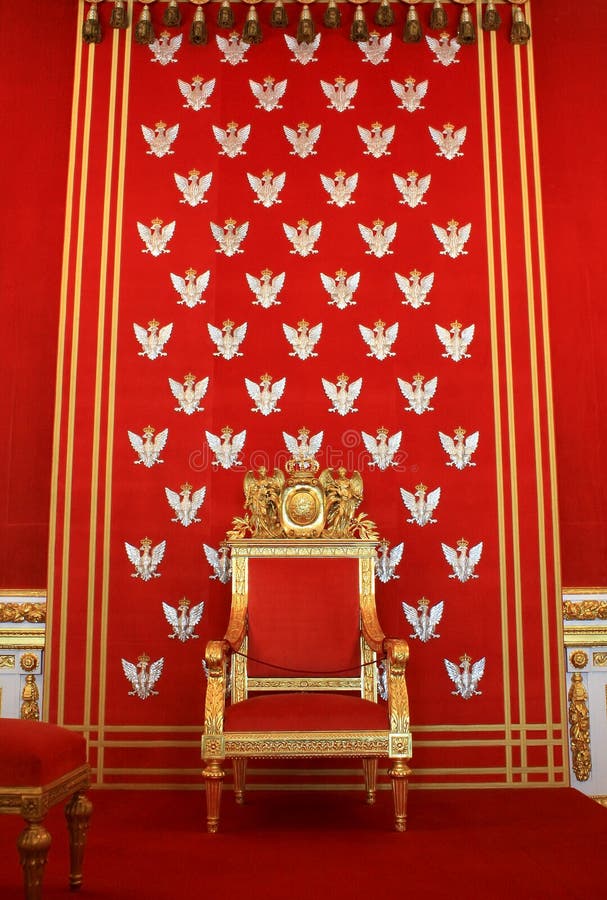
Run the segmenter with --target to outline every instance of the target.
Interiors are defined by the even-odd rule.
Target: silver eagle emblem
[[[410,305],[412,308],[417,309],[424,305],[429,305],[429,301],[426,299],[434,283],[434,273],[432,272],[424,276],[419,270],[415,269],[410,272],[410,279],[395,272],[395,278],[398,286],[403,294],[405,299],[401,301],[404,305]]]
[[[333,405],[329,408],[328,412],[336,412],[340,415],[344,416],[349,413],[355,413],[359,411],[354,404],[361,392],[363,381],[362,377],[357,379],[348,385],[349,377],[343,373],[338,375],[336,383],[333,383],[324,378],[321,379],[324,390]]]
[[[456,56],[461,46],[455,38],[451,38],[447,32],[442,32],[438,39],[426,35],[425,38],[428,46],[435,56],[434,62],[439,63],[445,66],[448,66],[454,63],[460,63]]]
[[[224,228],[211,221],[209,224],[212,233],[219,246],[214,252],[222,253],[229,257],[245,252],[240,247],[240,245],[247,235],[249,225],[248,221],[238,226],[235,219],[229,218],[225,220]]]
[[[291,61],[306,65],[311,62],[316,62],[317,58],[314,55],[319,47],[321,39],[321,35],[319,32],[309,44],[307,41],[298,42],[295,37],[288,35],[283,35],[288,48],[293,55]]]
[[[314,147],[320,136],[321,130],[321,124],[311,128],[307,122],[302,122],[297,125],[297,130],[291,128],[287,126],[283,126],[283,131],[292,148],[289,155],[296,155],[303,159],[312,155],[317,155]]]
[[[265,268],[260,274],[259,279],[249,273],[245,273],[247,282],[250,289],[256,298],[253,302],[253,305],[261,305],[263,309],[267,309],[274,305],[280,305],[281,301],[277,299],[279,294],[283,287],[285,282],[286,273],[283,272],[273,277],[272,270]]]
[[[388,62],[386,55],[391,46],[392,38],[392,34],[388,33],[381,38],[378,32],[373,31],[369,33],[369,37],[367,41],[358,41],[358,46],[364,56],[363,62],[368,62],[374,65]]]
[[[146,151],[146,155],[153,155],[159,158],[175,153],[171,148],[179,132],[179,124],[167,128],[166,122],[160,121],[152,128],[141,124],[141,130],[144,138],[148,144],[150,149]]]
[[[240,63],[245,63],[249,61],[244,58],[251,45],[242,40],[237,32],[231,32],[227,39],[216,34],[216,42],[219,49],[223,54],[223,58],[220,62],[229,64],[234,66]]]
[[[453,438],[439,431],[439,439],[444,450],[451,460],[445,464],[448,466],[453,466],[459,470],[461,470],[468,466],[474,466],[477,464],[471,461],[472,454],[477,450],[479,438],[479,432],[477,431],[465,438],[466,431],[461,427],[456,427]]]
[[[175,55],[181,46],[183,35],[178,34],[171,38],[169,31],[163,31],[157,38],[148,45],[150,51],[153,57],[151,63],[157,62],[161,65],[166,65],[170,63],[176,63]]]
[[[178,86],[180,91],[186,102],[183,104],[184,108],[190,108],[196,111],[205,108],[210,108],[210,104],[207,101],[215,89],[216,79],[213,78],[205,82],[201,75],[197,75],[192,78],[191,84],[178,78]]]
[[[148,330],[136,323],[133,323],[133,327],[136,338],[142,349],[138,352],[138,356],[144,356],[151,360],[168,355],[164,350],[165,345],[171,337],[173,322],[161,327],[157,320],[153,319],[148,322]]]
[[[168,428],[163,429],[154,438],[155,430],[150,424],[144,428],[141,436],[129,430],[128,435],[131,446],[138,458],[133,462],[136,464],[142,464],[149,469],[156,464],[165,462],[160,456],[166,444],[168,437]]]
[[[402,542],[396,545],[390,550],[389,543],[386,539],[382,539],[379,544],[378,549],[378,557],[376,561],[375,572],[376,577],[384,584],[391,580],[400,578],[395,571],[397,567],[400,563],[404,552],[404,543]]]
[[[228,546],[223,542],[217,550],[206,544],[202,544],[207,561],[214,572],[208,577],[213,580],[218,580],[224,584],[229,583],[232,575],[232,567],[230,553]]]
[[[402,601],[402,609],[407,621],[413,630],[409,637],[412,638],[417,638],[424,643],[428,642],[432,638],[439,638],[440,636],[435,630],[442,618],[444,607],[444,601],[441,601],[430,608],[429,601],[423,596],[419,602],[417,608]]]
[[[394,137],[395,131],[395,126],[391,126],[384,129],[382,123],[378,122],[374,122],[368,130],[362,126],[357,126],[358,132],[367,149],[364,151],[363,155],[370,155],[375,158],[379,158],[385,155],[391,155],[391,151],[387,149]]]
[[[185,273],[185,278],[170,272],[170,277],[174,288],[181,298],[177,303],[179,305],[184,304],[189,308],[193,308],[199,304],[204,304],[206,300],[203,295],[208,286],[210,275],[210,269],[198,276],[196,270],[192,268],[188,268]]]
[[[440,355],[445,358],[450,358],[454,361],[457,362],[463,359],[470,358],[471,354],[467,352],[468,348],[474,337],[475,328],[474,324],[463,328],[461,323],[456,320],[451,323],[450,330],[435,324],[435,329],[438,337],[446,351]]]
[[[220,466],[226,470],[242,463],[238,457],[244,446],[246,438],[246,429],[234,435],[233,429],[228,426],[223,426],[220,437],[208,431],[205,431],[206,439],[209,447],[216,457],[210,464],[215,467]]]
[[[264,79],[262,84],[249,78],[249,85],[254,97],[258,101],[255,108],[270,111],[283,108],[280,102],[286,91],[287,87],[287,79],[275,83],[274,77],[268,75]]]
[[[182,196],[179,203],[186,203],[192,207],[209,202],[205,199],[205,195],[211,184],[213,176],[212,171],[203,176],[200,175],[200,171],[195,168],[189,171],[187,178],[177,173],[173,173],[176,185]]]
[[[199,623],[202,617],[205,605],[204,602],[197,604],[190,608],[190,601],[183,597],[179,603],[176,609],[163,601],[162,606],[165,617],[172,630],[168,637],[172,639],[177,638],[180,642],[184,642],[190,639],[198,639],[198,635],[194,633],[194,629]]]
[[[463,156],[463,153],[459,151],[466,137],[467,127],[463,126],[458,129],[451,123],[445,123],[442,131],[433,127],[429,126],[429,131],[434,143],[438,146],[439,152],[435,154],[448,160]]]
[[[339,76],[334,79],[334,84],[321,80],[320,83],[322,90],[329,102],[327,106],[328,109],[334,109],[340,112],[354,108],[352,101],[358,89],[358,79],[348,83],[343,76]]]
[[[165,658],[161,657],[150,665],[150,657],[146,654],[142,654],[138,659],[137,665],[132,663],[121,657],[122,668],[125,676],[132,686],[133,690],[128,692],[128,696],[136,696],[143,700],[147,699],[150,696],[157,696],[158,692],[152,689],[161,676]]]
[[[428,205],[423,198],[429,188],[431,180],[431,175],[420,177],[416,171],[410,170],[405,178],[393,172],[393,179],[396,187],[403,198],[398,203],[414,208],[420,205]]]
[[[320,174],[321,183],[331,199],[327,201],[329,205],[335,205],[341,208],[356,203],[351,197],[358,184],[358,172],[348,177],[344,170],[337,170],[333,179],[323,174]]]
[[[380,319],[375,322],[372,329],[359,324],[359,330],[362,338],[369,348],[370,352],[366,353],[367,357],[374,357],[381,361],[396,355],[391,349],[398,335],[398,322],[386,328],[385,323]]]
[[[260,378],[259,384],[247,378],[244,379],[247,391],[255,406],[251,408],[251,412],[259,412],[265,416],[275,413],[281,412],[281,408],[277,405],[284,392],[286,381],[284,377],[272,384],[272,378],[269,374],[265,373]]]
[[[415,493],[410,492],[400,487],[401,496],[405,506],[411,515],[406,521],[411,524],[416,524],[422,527],[428,524],[435,524],[438,519],[432,518],[432,514],[436,508],[440,499],[441,491],[440,486],[427,494],[427,486],[420,482],[415,488]]]
[[[454,695],[458,695],[465,699],[469,699],[474,695],[479,695],[483,693],[476,688],[484,673],[486,658],[484,657],[471,665],[471,657],[465,654],[460,659],[459,666],[449,660],[444,659],[445,666],[450,679],[454,682],[457,689],[451,692]]]
[[[209,323],[207,325],[208,331],[211,338],[217,348],[213,355],[222,357],[227,360],[243,355],[239,350],[240,345],[246,336],[247,326],[246,322],[235,328],[233,321],[226,319],[222,325],[222,330]]]
[[[246,151],[242,149],[249,137],[251,128],[250,124],[244,126],[239,128],[238,123],[231,121],[227,125],[225,130],[213,125],[212,130],[216,140],[222,149],[219,153],[220,156],[226,156],[230,158],[234,158],[240,155],[246,155]]]
[[[322,330],[322,322],[311,328],[310,329],[308,321],[302,319],[297,324],[297,329],[283,323],[283,331],[293,350],[288,355],[296,357],[302,360],[318,356],[314,349],[321,336]]]
[[[466,539],[462,538],[457,542],[457,549],[451,547],[445,543],[441,543],[442,550],[447,561],[454,571],[449,576],[449,578],[457,578],[459,581],[464,582],[470,579],[480,577],[473,571],[480,560],[484,542],[480,542],[468,550],[469,543]]]
[[[420,415],[427,411],[432,411],[434,408],[429,404],[436,391],[438,380],[436,376],[430,379],[425,382],[424,376],[417,372],[410,383],[401,378],[397,378],[398,385],[403,395],[410,405],[405,407],[405,411],[412,411]]]
[[[283,431],[283,437],[287,449],[291,454],[292,457],[301,469],[310,468],[310,461],[316,458],[316,454],[320,451],[324,434],[323,430],[309,438],[310,432],[304,425],[299,429],[297,437],[291,435]]]
[[[298,221],[296,228],[283,222],[283,228],[286,236],[293,246],[293,250],[288,251],[292,254],[297,254],[303,257],[319,252],[313,247],[320,237],[322,226],[320,221],[309,227],[309,221],[303,218]]]
[[[286,179],[286,173],[283,172],[275,176],[271,170],[265,169],[260,178],[247,172],[247,178],[251,188],[258,198],[253,203],[259,203],[268,208],[275,204],[283,202],[279,199],[279,195],[284,186]]]
[[[206,493],[206,486],[192,492],[192,485],[187,482],[180,486],[179,492],[174,491],[165,486],[165,494],[169,505],[175,514],[171,521],[187,527],[191,524],[202,521],[196,515],[204,500]]]
[[[448,222],[446,229],[432,223],[433,230],[438,241],[442,244],[444,249],[440,251],[441,255],[446,255],[454,259],[461,255],[468,255],[464,247],[470,236],[471,228],[471,223],[458,227],[458,222],[453,219]]]
[[[173,410],[179,412],[183,411],[186,415],[190,415],[196,412],[201,412],[205,409],[199,405],[204,397],[208,388],[209,380],[208,376],[198,381],[196,380],[196,376],[190,372],[185,375],[182,383],[170,377],[168,379],[171,392],[178,404]]]
[[[401,101],[399,109],[405,109],[411,113],[419,109],[425,109],[421,102],[427,93],[428,85],[428,80],[424,80],[417,83],[415,78],[410,76],[401,83],[391,79],[391,84],[393,91],[397,98]]]
[[[391,242],[395,239],[397,228],[397,223],[395,222],[384,228],[384,223],[382,219],[378,219],[373,222],[373,227],[371,228],[358,223],[359,232],[369,248],[365,253],[374,255],[378,258],[388,255],[392,255],[393,251],[389,249]]]
[[[127,556],[129,560],[134,567],[135,571],[131,573],[131,577],[135,578],[139,578],[143,581],[148,581],[154,578],[160,577],[160,573],[156,571],[163,558],[166,547],[166,539],[154,546],[152,541],[147,537],[141,539],[139,549],[125,541],[124,544]]]
[[[163,220],[159,218],[154,218],[149,227],[137,221],[137,227],[139,235],[146,247],[140,252],[149,253],[153,256],[157,257],[164,253],[170,252],[166,247],[168,243],[173,237],[176,225],[175,221],[169,223],[163,227]]]
[[[323,286],[331,298],[328,305],[336,305],[338,309],[344,309],[348,306],[357,304],[353,298],[355,292],[358,287],[360,278],[360,272],[355,272],[350,277],[344,269],[338,269],[335,274],[335,279],[321,272],[320,276]]]
[[[402,431],[399,431],[390,436],[388,430],[382,426],[377,429],[376,438],[362,430],[361,433],[366,450],[372,457],[368,464],[369,468],[374,468],[376,465],[378,469],[385,470],[398,464],[393,460],[400,447],[402,436]]]

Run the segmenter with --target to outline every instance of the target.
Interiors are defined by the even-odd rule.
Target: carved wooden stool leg
[[[411,771],[403,759],[395,759],[391,768],[388,773],[392,780],[395,816],[395,829],[400,832],[406,831],[407,806],[408,777],[411,773]]]
[[[244,804],[244,793],[246,777],[247,759],[245,758],[234,758],[233,763],[234,789],[236,802],[239,804]]]
[[[203,772],[203,777],[205,778],[207,810],[207,829],[209,833],[216,833],[218,828],[223,780],[225,773],[220,764],[220,760],[210,760]]]
[[[70,851],[70,871],[69,882],[70,890],[76,890],[80,888],[83,879],[82,872],[87,833],[92,807],[92,803],[83,792],[76,792],[65,806],[65,814],[68,828]]]
[[[26,827],[19,836],[17,843],[21,864],[24,874],[24,886],[26,900],[41,900],[42,894],[42,881],[49,848],[51,844],[51,836],[42,822],[34,822],[28,821]]]
[[[363,758],[363,766],[365,781],[366,799],[367,805],[374,805],[376,798],[376,789],[377,771],[378,759],[375,757]]]

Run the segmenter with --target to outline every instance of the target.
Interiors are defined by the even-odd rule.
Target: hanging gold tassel
[[[323,20],[325,27],[335,29],[341,26],[341,13],[338,7],[336,0],[329,0],[328,4],[325,10]]]
[[[256,44],[262,42],[262,34],[260,22],[255,7],[251,6],[248,11],[243,30],[242,39],[245,42],[249,44]]]
[[[416,7],[410,4],[406,19],[403,34],[403,41],[409,43],[419,42],[422,37],[422,30]]]
[[[198,5],[195,12],[189,34],[189,41],[194,45],[205,45],[208,41],[208,36],[206,22],[203,7]]]
[[[114,5],[110,17],[110,27],[115,28],[126,29],[128,26],[128,18],[127,11],[124,4],[124,0],[114,0]]]
[[[513,15],[510,36],[510,41],[514,44],[527,44],[530,38],[530,29],[525,20],[524,12],[522,8],[516,5],[513,9]]]
[[[82,38],[85,43],[99,43],[102,39],[102,34],[98,16],[96,3],[91,5],[88,12],[82,28]]]
[[[233,10],[230,3],[230,0],[222,0],[217,13],[217,27],[229,29],[233,28],[235,19]]]
[[[356,42],[365,42],[369,40],[369,33],[363,9],[361,5],[357,5],[355,11],[350,33],[350,40]]]
[[[275,0],[275,2],[271,14],[270,22],[273,27],[286,27],[288,24],[288,18],[286,10],[284,6],[283,0]]]
[[[180,26],[182,21],[181,14],[177,0],[170,0],[163,14],[163,21],[166,26],[172,27],[176,27]]]
[[[147,4],[145,4],[140,14],[135,30],[134,38],[137,43],[144,45],[148,45],[155,40],[155,35],[151,19],[151,16],[149,8]]]
[[[492,0],[489,0],[486,5],[483,15],[482,22],[482,30],[489,31],[497,30],[501,24],[501,19]]]
[[[476,40],[476,36],[474,26],[470,12],[467,6],[464,6],[461,12],[460,17],[457,34],[457,40],[461,45],[474,43]]]
[[[394,12],[391,5],[390,0],[380,0],[379,4],[374,17],[374,21],[378,26],[385,27],[393,25],[395,20]]]
[[[309,44],[314,40],[315,34],[315,26],[308,5],[304,4],[300,14],[296,35],[298,43],[304,43]]]
[[[448,19],[446,11],[444,9],[440,0],[435,0],[431,12],[429,25],[432,30],[440,30],[446,28],[448,24]]]

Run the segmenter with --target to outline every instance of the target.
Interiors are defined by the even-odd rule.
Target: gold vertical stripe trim
[[[101,405],[103,378],[104,347],[109,236],[109,226],[111,207],[112,169],[113,165],[116,100],[117,64],[119,42],[119,29],[113,29],[112,51],[107,126],[107,139],[104,196],[100,261],[99,296],[97,331],[97,346],[93,411],[93,426],[91,479],[90,490],[89,547],[87,605],[86,645],[84,689],[84,725],[89,727],[91,711],[95,596],[98,502],[99,485],[98,478],[100,451]]]
[[[50,687],[53,663],[52,639],[55,578],[55,557],[57,541],[58,487],[61,443],[61,431],[63,402],[63,371],[65,356],[67,305],[75,180],[74,174],[76,161],[83,43],[81,18],[76,16],[76,35],[69,148],[66,191],[61,281],[60,288],[58,332],[52,455],[47,576],[47,609],[44,688],[43,695],[43,720],[49,719],[51,691]]]
[[[534,444],[539,567],[540,583],[540,601],[542,625],[542,644],[546,722],[552,722],[551,669],[550,637],[549,632],[546,546],[545,500],[543,470],[543,455],[541,433],[538,367],[534,278],[531,242],[531,227],[529,211],[529,187],[527,169],[527,148],[524,113],[520,46],[513,46],[514,53],[517,106],[517,116],[522,207],[529,338]],[[554,765],[552,748],[548,747],[548,764],[551,776]],[[547,738],[552,739],[551,728]]]
[[[531,42],[528,46],[528,76],[530,129],[535,192],[535,210],[538,241],[538,267],[544,359],[544,376],[546,388],[546,419],[548,446],[550,491],[551,501],[552,546],[554,558],[554,598],[558,645],[563,646],[563,631],[560,545],[557,468],[550,342],[550,331],[548,313],[548,297],[541,181],[533,47]],[[560,704],[560,723],[567,721],[566,705],[564,656],[560,651],[557,655],[557,664]],[[564,763],[568,774],[569,759],[567,749],[566,735],[563,733],[562,750]],[[528,22],[531,28],[531,7],[526,11]]]
[[[64,718],[67,642],[67,628],[69,597],[70,541],[76,399],[80,310],[82,291],[82,275],[84,256],[84,239],[86,212],[86,200],[90,143],[90,129],[92,113],[92,99],[94,76],[95,44],[89,44],[88,53],[86,95],[83,130],[81,178],[80,178],[74,288],[74,302],[72,316],[72,338],[69,381],[65,471],[65,503],[63,519],[63,543],[61,573],[61,610],[58,679],[58,709],[57,716],[58,724],[63,724]]]
[[[500,261],[503,297],[504,345],[509,447],[509,468],[511,484],[513,562],[515,627],[516,638],[514,647],[508,649],[516,654],[519,713],[521,723],[526,722],[526,705],[524,692],[521,688],[525,683],[522,617],[522,590],[521,579],[517,459],[514,392],[511,348],[512,344],[510,320],[510,303],[505,202],[503,163],[503,150],[501,134],[501,117],[498,64],[495,32],[491,32],[493,110],[494,114],[498,210],[500,245]],[[521,765],[526,767],[526,752],[523,746],[521,752]]]
[[[499,356],[497,334],[497,321],[495,279],[494,232],[489,147],[488,106],[486,86],[486,67],[484,41],[480,36],[478,43],[480,106],[485,203],[485,216],[487,251],[491,354],[494,415],[494,430],[496,449],[496,480],[499,558],[502,662],[502,672],[504,695],[504,717],[506,741],[506,768],[508,780],[512,781],[512,755],[510,743],[512,739],[512,719],[510,693],[510,673],[508,619],[507,558],[505,534],[503,451],[499,381]]]
[[[107,674],[107,644],[109,609],[109,594],[111,535],[114,426],[117,354],[119,298],[125,179],[127,130],[132,36],[129,29],[124,38],[124,66],[122,84],[122,101],[120,125],[120,137],[116,199],[116,222],[114,248],[114,269],[112,289],[112,307],[111,330],[108,376],[108,395],[104,497],[105,501],[105,517],[103,525],[103,558],[100,636],[98,725],[100,745],[97,762],[99,784],[104,782],[104,739]],[[129,22],[132,22],[133,0],[129,0],[128,9]]]

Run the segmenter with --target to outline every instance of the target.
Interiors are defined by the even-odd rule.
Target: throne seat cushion
[[[86,744],[82,735],[68,730],[62,727],[44,722],[4,718],[0,720],[0,787],[41,787],[51,783],[72,771],[86,765]]]
[[[387,705],[383,702],[375,703],[353,695],[321,692],[309,693],[298,693],[263,694],[226,707],[223,733],[319,732],[354,731],[389,731]]]

